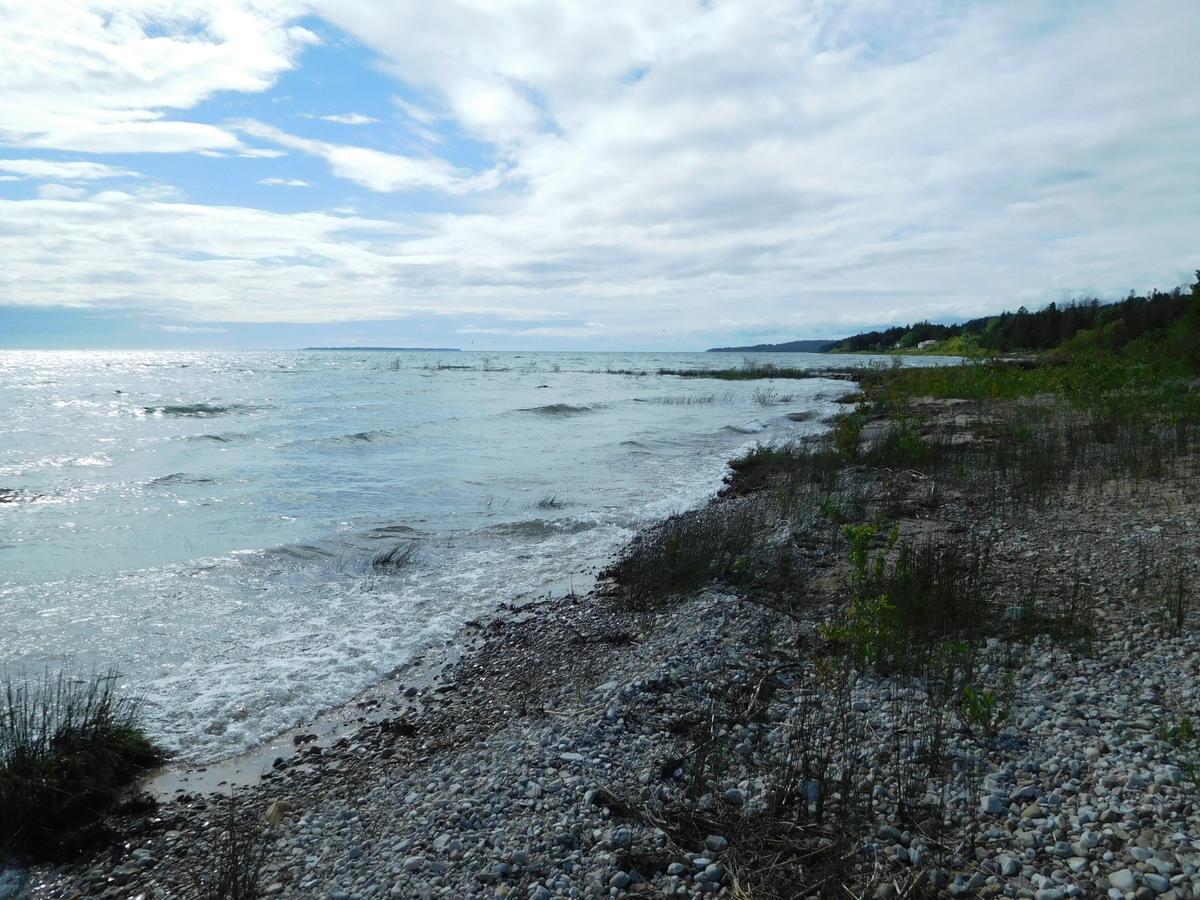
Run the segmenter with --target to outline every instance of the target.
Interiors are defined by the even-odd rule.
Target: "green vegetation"
[[[1188,503],[1200,498],[1200,279],[1188,298],[1179,293],[1123,302],[1116,313],[1084,310],[1090,323],[1031,359],[975,361],[938,368],[867,367],[860,371],[861,394],[824,437],[786,445],[759,446],[733,462],[724,498],[702,511],[677,518],[631,545],[608,573],[614,590],[636,610],[653,610],[680,594],[717,581],[741,599],[766,608],[760,649],[739,659],[713,698],[711,714],[671,722],[671,732],[691,742],[668,761],[687,780],[687,802],[652,819],[680,846],[697,845],[706,834],[724,834],[731,845],[724,859],[743,897],[872,895],[880,873],[873,852],[881,814],[927,836],[933,846],[951,819],[944,794],[950,771],[978,780],[989,769],[996,742],[1016,737],[1012,719],[1023,661],[1051,640],[1070,652],[1088,653],[1102,616],[1147,613],[1178,633],[1186,627],[1196,604],[1192,562],[1173,557],[1169,537],[1139,544],[1139,570],[1107,571],[1107,560],[1082,548],[1094,539],[1057,541],[1065,521],[1052,507],[1061,499],[1082,509],[1097,501],[1096,536],[1106,532],[1130,505]],[[727,758],[740,752],[732,734],[753,734],[776,691],[788,691],[784,752],[757,752],[748,764],[766,786],[766,809],[751,816],[720,805],[701,810],[694,798],[721,795]],[[1187,777],[1200,782],[1200,737],[1185,715],[1158,735]],[[869,728],[863,694],[893,703],[889,726]],[[918,873],[903,883],[885,876],[900,896],[940,895]],[[993,556],[997,534],[1035,544],[1015,559],[1012,538]]]
[[[797,379],[820,377],[820,371],[812,369],[778,366],[768,363],[757,363],[747,359],[741,367],[720,369],[679,369],[659,368],[656,373],[661,376],[673,376],[685,378],[701,378],[723,380]],[[634,374],[627,372],[613,371],[617,374]]]
[[[1015,312],[980,318],[956,325],[935,324],[925,321],[914,324],[858,334],[837,343],[831,352],[886,352],[897,349],[904,350],[925,349],[929,352],[968,356],[1043,351],[1062,347],[1071,352],[1087,349],[1118,350],[1145,335],[1168,329],[1195,313],[1194,294],[1177,287],[1169,293],[1154,290],[1142,296],[1132,293],[1121,301],[1106,304],[1094,298],[1062,304],[1052,303],[1040,310],[1031,312],[1023,306]],[[921,348],[922,343],[936,342],[933,347]]]
[[[615,564],[601,575],[622,584],[624,597],[637,605],[652,606],[670,597],[705,585],[714,580],[735,581],[744,576],[749,565],[748,554],[754,546],[760,526],[755,515],[749,510],[710,506],[690,513],[671,517],[659,525],[638,535]]]
[[[111,672],[80,677],[62,671],[36,679],[5,679],[0,710],[0,851],[19,858],[62,859],[104,838],[103,816],[117,804],[122,794],[141,773],[162,761],[163,755],[141,731],[138,701],[116,694],[116,675]]]
[[[219,826],[220,832],[210,852],[209,866],[205,870],[193,872],[195,892],[199,900],[255,900],[262,895],[262,876],[272,838],[271,828],[253,809],[249,809],[235,796],[229,799],[223,824]]]

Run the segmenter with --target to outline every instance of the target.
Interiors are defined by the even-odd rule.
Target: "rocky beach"
[[[932,490],[922,474],[857,463],[841,470],[837,498],[869,508],[886,501],[896,533],[875,552],[969,535],[972,547],[986,547],[985,603],[999,613],[974,634],[967,699],[957,676],[949,694],[934,676],[849,666],[835,622],[844,620],[849,562],[838,516],[807,517],[801,556],[788,570],[804,590],[789,597],[756,581],[710,585],[651,602],[635,602],[617,577],[586,596],[566,596],[471,624],[434,679],[418,688],[401,672],[373,695],[371,720],[342,736],[310,741],[303,733],[256,785],[229,793],[189,794],[124,814],[116,846],[76,865],[32,873],[30,897],[214,897],[214,880],[248,854],[262,853],[257,889],[265,896],[342,898],[679,896],[896,898],[916,896],[1178,898],[1200,895],[1200,809],[1192,719],[1200,693],[1200,661],[1187,608],[1200,514],[1187,455],[1157,479],[1068,480],[1037,502],[1002,502],[968,477],[958,490]],[[999,416],[993,407],[930,401],[922,408],[923,440],[961,448],[984,442]],[[772,503],[772,481],[756,482],[742,466],[723,495],[691,517],[729,520]],[[879,417],[858,425],[863,448],[895,431],[895,423]]]

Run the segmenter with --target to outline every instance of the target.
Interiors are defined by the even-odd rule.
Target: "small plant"
[[[836,524],[843,523],[846,519],[846,514],[841,504],[834,498],[830,496],[826,496],[821,498],[819,505],[819,511],[821,516]]]
[[[376,571],[401,569],[406,567],[413,561],[416,551],[415,542],[405,544],[399,544],[378,553],[372,558],[371,567]]]
[[[993,738],[999,729],[1009,718],[1011,711],[1009,703],[1001,696],[990,690],[981,689],[972,684],[966,684],[963,688],[958,709],[960,719],[968,729],[979,729],[985,738],[989,740]]]
[[[270,827],[243,807],[236,797],[231,797],[223,824],[218,826],[221,830],[212,851],[209,870],[203,874],[194,873],[196,893],[201,900],[253,900],[261,896],[261,882],[270,842]]]
[[[752,556],[762,537],[762,525],[752,511],[739,507],[729,508],[717,506],[675,516],[635,538],[622,552],[620,558],[601,576],[612,579],[627,601],[640,605],[653,605],[672,595],[705,585],[714,580],[739,581],[749,577]]]
[[[779,402],[779,396],[777,390],[773,387],[767,387],[765,388],[759,388],[754,391],[752,398],[756,404],[763,406],[769,406]]]
[[[1178,723],[1160,726],[1159,739],[1170,744],[1178,750],[1180,766],[1194,787],[1200,792],[1200,732],[1190,718],[1184,716]]]
[[[535,503],[536,508],[544,510],[561,509],[565,504],[557,494],[546,494]]]
[[[860,453],[860,447],[865,419],[864,413],[856,412],[839,415],[833,422],[832,435],[834,447],[843,458],[850,460],[857,459]]]
[[[94,673],[83,677],[62,671],[37,678],[5,678],[0,700],[0,850],[19,858],[51,859],[68,857],[105,837],[102,819],[141,773],[164,760],[163,754],[142,732],[139,700],[116,693],[116,672]]]

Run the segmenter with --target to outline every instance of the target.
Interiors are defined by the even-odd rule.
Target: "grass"
[[[750,555],[758,542],[759,532],[758,523],[753,512],[728,506],[709,506],[693,512],[674,516],[637,536],[624,550],[619,559],[600,576],[615,581],[625,599],[635,606],[651,608],[671,596],[684,593],[716,580],[735,581],[746,576],[751,564]]]
[[[0,712],[0,850],[17,858],[56,860],[66,858],[102,840],[106,835],[103,819],[141,773],[163,761],[164,755],[144,736],[138,699],[117,694],[115,672],[79,676],[63,671],[36,678],[5,677]]]
[[[372,557],[371,568],[376,571],[393,571],[402,569],[410,565],[415,557],[417,547],[415,542],[400,543],[377,553]]]
[[[220,833],[212,849],[208,867],[205,871],[193,873],[196,896],[201,900],[254,900],[262,895],[262,876],[270,844],[270,828],[252,810],[247,808],[234,797],[230,799]]]
[[[1010,718],[1022,687],[1016,674],[1023,660],[1046,638],[1085,653],[1101,615],[1096,603],[1125,604],[1180,634],[1192,620],[1196,562],[1179,556],[1174,535],[1140,547],[1142,572],[1106,572],[1107,558],[1066,541],[1041,545],[1034,557],[994,557],[989,546],[999,527],[1043,535],[1062,524],[1043,510],[1060,499],[1166,504],[1200,497],[1200,392],[1172,362],[1160,363],[1141,354],[978,363],[934,369],[866,368],[855,408],[836,418],[828,436],[786,445],[758,446],[733,462],[723,501],[676,520],[631,545],[610,574],[635,605],[650,608],[715,580],[735,587],[738,598],[775,609],[763,596],[784,594],[810,606],[797,628],[766,630],[761,648],[730,664],[728,683],[709,688],[713,707],[702,716],[675,717],[665,767],[687,782],[681,801],[639,814],[680,848],[697,851],[707,833],[727,836],[731,897],[873,896],[883,877],[903,896],[942,896],[945,886],[929,881],[938,853],[961,853],[939,844],[939,832],[962,813],[962,797],[946,797],[950,771],[965,776],[967,797],[975,797],[997,741],[1017,737]],[[932,858],[922,867],[899,871],[879,856],[876,829],[881,820],[923,836]],[[1200,780],[1200,738],[1184,709],[1178,722],[1165,724],[1161,738],[1191,778]],[[734,809],[719,801],[735,768],[751,770],[769,788],[753,810]],[[892,707],[881,731],[851,699],[863,679]],[[784,730],[783,752],[752,738],[754,723]],[[818,611],[825,623],[814,632],[809,623]],[[767,715],[775,691],[788,692]]]
[[[734,381],[772,379],[806,379],[823,376],[821,372],[816,370],[791,367],[781,367],[771,364],[757,364],[738,368],[714,369],[681,369],[659,368],[655,373],[661,376],[674,376],[684,378],[703,378]]]

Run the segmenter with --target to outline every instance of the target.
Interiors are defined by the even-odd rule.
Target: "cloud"
[[[274,186],[303,187],[309,187],[310,183],[301,179],[273,177],[259,179],[258,183],[263,185]]]
[[[39,197],[46,200],[75,200],[85,196],[87,192],[84,189],[55,183],[40,185],[38,191]]]
[[[290,0],[251,0],[210,3],[205,0],[117,0],[113,2],[48,0],[5,5],[5,27],[0,32],[0,58],[5,59],[5,89],[0,95],[0,142],[10,145],[93,153],[140,152],[187,152],[237,149],[241,145],[233,134],[212,124],[167,118],[170,110],[189,110],[220,91],[259,92],[270,87],[279,74],[291,68],[303,48],[317,40],[311,32],[288,23],[303,10]]]
[[[222,327],[200,326],[169,324],[160,324],[153,327],[157,330],[167,333],[178,334],[195,334],[226,333],[229,329]]]
[[[0,171],[17,174],[16,176],[37,179],[53,179],[63,181],[74,181],[139,176],[135,171],[93,162],[81,161],[62,162],[40,159],[0,159]]]
[[[131,190],[55,199],[0,200],[0,301],[132,307],[189,321],[331,321],[429,315],[469,317],[478,335],[515,340],[708,344],[730,333],[804,337],[900,319],[972,315],[1089,292],[1107,295],[1181,281],[1199,266],[1200,94],[1189,89],[1200,10],[1191,0],[1093,4],[970,4],[776,0],[550,2],[311,0],[310,9],[366,46],[395,84],[401,129],[426,139],[429,153],[313,140],[244,116],[219,126],[174,118],[221,91],[261,92],[298,60],[308,38],[293,31],[295,9],[281,0],[232,0],[213,7],[148,0],[109,19],[90,11],[63,30],[97,52],[95,76],[33,3],[46,35],[25,31],[28,46],[48,46],[58,72],[37,61],[15,81],[31,90],[0,94],[0,127],[13,141],[53,140],[101,148],[139,140],[224,156],[254,154],[251,139],[323,160],[345,184],[336,209],[289,213],[180,202]],[[214,24],[231,14],[248,33]],[[152,7],[166,23],[150,27]],[[362,197],[354,185],[388,197]]]
[[[347,114],[336,114],[316,116],[306,116],[334,123],[354,126],[377,123],[381,120],[377,118],[357,113],[349,113]]]
[[[357,146],[337,144],[296,136],[258,121],[244,120],[235,125],[244,133],[325,159],[336,176],[353,181],[375,192],[390,192],[420,188],[430,188],[453,192],[465,192],[493,187],[497,179],[491,172],[475,176],[440,159],[410,157]]]

